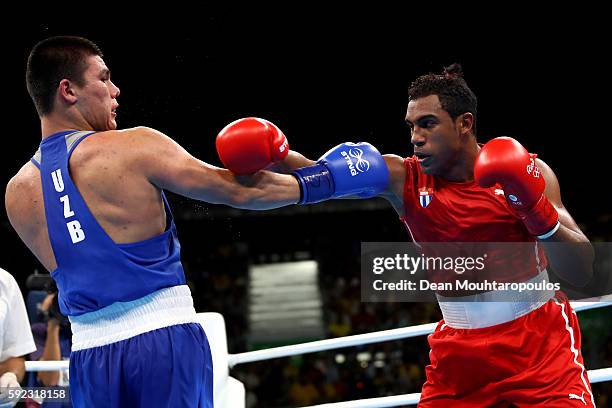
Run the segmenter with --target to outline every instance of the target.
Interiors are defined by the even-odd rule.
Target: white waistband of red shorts
[[[528,290],[504,290],[490,291],[463,297],[451,298],[437,295],[438,300],[445,324],[452,328],[463,329],[472,329],[489,327],[512,321],[537,309],[553,298],[555,294],[554,290]],[[538,284],[542,287],[549,286],[548,271],[544,270],[532,278],[522,284]]]
[[[188,323],[197,323],[196,315],[190,290],[186,284],[162,289],[136,300],[128,302],[117,302],[96,311],[77,316],[70,317],[72,333],[72,351],[102,346],[127,339],[146,332],[174,325]]]

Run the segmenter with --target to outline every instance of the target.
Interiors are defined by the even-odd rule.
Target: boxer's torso
[[[70,175],[91,212],[104,230],[115,243],[126,243],[135,242],[150,238],[163,232],[166,227],[166,217],[160,189],[149,182],[133,158],[138,152],[137,128],[121,131],[110,131],[97,133],[86,138],[76,147],[69,160]],[[16,205],[13,209],[6,209],[13,213],[11,219],[17,218],[15,228],[26,244],[49,271],[54,270],[57,266],[48,236],[40,172],[32,162],[27,162],[12,181]]]
[[[184,272],[180,261],[180,246],[170,210],[162,192],[146,178],[146,164],[139,160],[138,138],[133,131],[99,133],[70,131],[58,132],[44,139],[32,160],[11,183],[7,192],[7,208],[13,224],[24,241],[50,271],[58,286],[60,307],[65,315],[74,316],[98,310],[114,303],[132,301],[164,288],[185,284]]]
[[[526,243],[517,245],[503,244],[492,248],[500,264],[488,278],[496,278],[502,281],[522,281],[533,277],[546,268],[547,262],[543,249],[529,233],[520,218],[511,210],[499,185],[489,188],[480,188],[475,181],[463,182],[452,182],[423,173],[415,157],[404,159],[405,175],[402,194],[403,210],[401,217],[413,241],[420,243],[451,242],[478,243]]]

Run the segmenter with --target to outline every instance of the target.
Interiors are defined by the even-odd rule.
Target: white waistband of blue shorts
[[[70,317],[72,333],[72,351],[102,346],[127,339],[143,333],[169,326],[180,324],[197,322],[196,315],[190,290],[186,284],[162,289],[136,300],[128,302],[117,302],[96,311],[77,316]]]
[[[500,290],[498,291],[490,291],[465,297],[451,298],[437,295],[438,300],[445,324],[452,328],[463,329],[472,329],[489,327],[515,320],[539,308],[556,295],[554,290],[525,290],[521,291],[515,290]],[[533,278],[523,283],[538,283],[542,282],[549,283],[547,271],[543,270]]]

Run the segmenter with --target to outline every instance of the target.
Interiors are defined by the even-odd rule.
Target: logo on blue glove
[[[368,171],[370,167],[370,164],[368,160],[362,158],[363,154],[362,150],[358,148],[352,148],[354,149],[349,149],[348,153],[345,151],[341,151],[341,154],[345,159],[349,168],[349,170],[352,176],[357,176],[358,172],[363,173]],[[352,157],[357,160],[356,164],[353,164],[353,160],[351,160],[351,156]]]
[[[356,148],[354,149],[350,149],[349,151],[349,155],[357,160],[356,166],[357,170],[361,172],[365,172],[369,170],[370,166],[370,162],[362,158],[364,152],[360,149]]]

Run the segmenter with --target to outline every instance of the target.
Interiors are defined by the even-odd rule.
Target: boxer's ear
[[[63,102],[67,104],[72,105],[76,103],[78,99],[76,91],[74,87],[75,84],[71,81],[67,79],[62,79],[58,87],[57,95]]]
[[[475,119],[473,113],[467,112],[458,116],[455,122],[455,124],[461,135],[466,135],[473,131]]]

